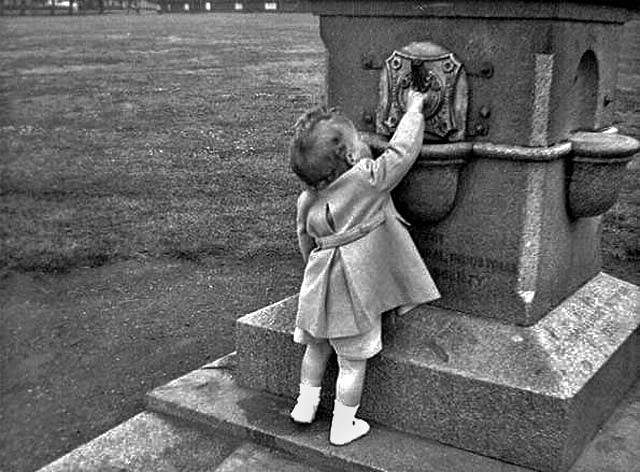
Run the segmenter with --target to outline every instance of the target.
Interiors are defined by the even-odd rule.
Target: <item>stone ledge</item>
[[[313,425],[306,427],[297,426],[288,417],[292,402],[288,399],[238,386],[234,380],[232,371],[225,369],[208,368],[194,371],[147,394],[147,409],[215,428],[220,435],[231,435],[282,451],[309,465],[330,471],[427,472],[527,472],[525,469],[404,433],[375,425],[368,436],[347,446],[339,447],[331,446],[328,441],[329,423],[327,416],[323,414]]]
[[[370,364],[361,411],[363,417],[393,428],[539,470],[556,471],[567,470],[640,374],[640,288],[601,273],[531,327],[512,326],[427,305],[403,317],[386,317],[385,348]],[[242,385],[289,397],[296,395],[300,359],[304,349],[291,341],[297,299],[293,297],[239,319],[237,324],[238,382]],[[333,377],[329,375],[325,384],[324,405],[330,405]]]
[[[234,379],[232,367],[227,357],[224,368],[211,367],[194,371],[149,393],[146,400],[149,409],[214,428],[223,438],[231,435],[282,451],[295,457],[298,461],[326,470],[340,471],[417,472],[530,472],[531,470],[380,426],[375,424],[370,435],[345,447],[334,447],[328,444],[329,423],[325,414],[310,427],[298,427],[289,420],[288,414],[293,402],[288,399],[238,386]],[[640,382],[628,394],[602,429],[571,468],[569,472],[640,472]]]
[[[170,418],[155,413],[143,412],[72,451],[39,470],[38,472],[95,472],[116,471],[139,472],[195,472],[212,471],[241,443],[235,438],[216,436],[212,434],[174,417]]]
[[[320,470],[298,462],[294,461],[292,457],[262,446],[249,442],[242,445],[226,458],[215,470],[215,472],[320,472]]]

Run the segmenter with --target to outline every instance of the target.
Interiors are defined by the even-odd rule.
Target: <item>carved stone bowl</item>
[[[458,189],[459,173],[472,151],[472,143],[466,142],[424,145],[417,161],[409,172],[396,188],[393,193],[395,204],[400,213],[410,222],[417,225],[426,225],[435,223],[443,219],[453,208]],[[371,133],[360,133],[364,140],[371,146],[372,154],[376,157],[382,152],[387,141],[385,137]]]
[[[457,192],[459,171],[465,160],[459,159],[446,161],[420,160],[407,175],[394,191],[394,200],[399,211],[410,222],[419,225],[426,225],[436,223],[446,217],[453,208]]]
[[[592,217],[600,215],[612,207],[617,199],[620,187],[620,183],[624,175],[626,166],[632,159],[634,154],[640,150],[640,142],[633,138],[617,134],[615,129],[602,132],[582,132],[574,133],[569,139],[572,145],[572,154],[567,173],[568,183],[568,191],[567,202],[569,214],[574,218]]]

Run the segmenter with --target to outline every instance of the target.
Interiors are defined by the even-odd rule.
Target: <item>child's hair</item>
[[[356,132],[354,124],[337,110],[322,106],[311,109],[301,116],[294,126],[294,134],[289,149],[289,157],[292,170],[301,180],[311,188],[318,189],[327,185],[338,177],[345,167],[349,153],[354,151],[349,149],[347,140],[345,127],[351,127]],[[326,121],[338,126],[324,127],[321,131],[317,129],[319,124]]]

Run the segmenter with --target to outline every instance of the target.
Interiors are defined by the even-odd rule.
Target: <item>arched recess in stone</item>
[[[589,131],[594,130],[597,110],[599,91],[599,67],[597,58],[595,54],[592,50],[587,50],[582,56],[574,76],[573,85],[570,92],[570,101],[568,102],[571,110],[567,121],[567,128],[569,132],[581,130]]]

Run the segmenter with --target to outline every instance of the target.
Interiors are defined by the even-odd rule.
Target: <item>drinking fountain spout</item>
[[[426,94],[424,109],[425,125],[424,144],[420,155],[415,165],[395,190],[394,197],[399,211],[411,222],[418,225],[428,225],[442,220],[453,209],[458,187],[459,173],[471,151],[471,143],[462,142],[466,136],[466,120],[468,101],[468,85],[464,66],[453,53],[438,45],[430,42],[414,42],[392,53],[385,62],[381,73],[379,89],[379,103],[376,119],[376,131],[379,140],[388,138],[395,130],[406,109],[406,95],[411,86]],[[370,137],[370,141],[375,141],[375,137]]]

